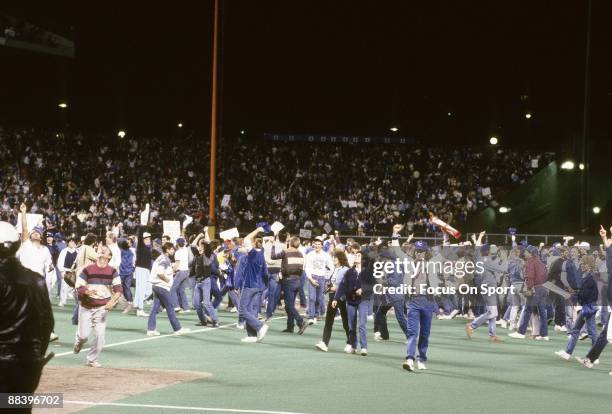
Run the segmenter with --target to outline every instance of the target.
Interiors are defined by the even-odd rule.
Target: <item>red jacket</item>
[[[527,286],[530,289],[535,287],[541,285],[546,282],[547,278],[547,270],[543,262],[536,256],[531,256],[526,263],[526,274],[525,278]]]

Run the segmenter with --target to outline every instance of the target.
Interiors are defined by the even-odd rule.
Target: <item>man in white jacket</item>
[[[325,281],[334,267],[331,256],[322,249],[322,239],[318,236],[313,243],[314,250],[308,253],[305,258],[305,270],[306,276],[309,282],[308,287],[309,296],[308,303],[308,311],[309,325],[314,325],[318,319],[315,318],[324,316],[326,305],[324,300],[325,286]]]

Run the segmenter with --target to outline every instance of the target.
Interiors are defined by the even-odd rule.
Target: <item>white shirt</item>
[[[173,281],[173,272],[172,265],[169,258],[162,254],[154,262],[150,273],[149,280],[154,286],[158,286],[170,291]],[[159,276],[160,273],[165,275],[169,282],[162,280]]]
[[[110,262],[109,260],[109,265],[114,268],[118,271],[121,263],[121,252],[119,247],[117,243],[113,243],[113,244],[108,246],[111,251],[112,255]]]
[[[306,254],[305,261],[305,265],[304,267],[307,277],[318,276],[322,276],[327,278],[331,273],[334,268],[334,266],[330,255],[322,250],[319,253],[314,250]]]
[[[52,265],[52,258],[48,248],[41,244],[37,246],[28,239],[22,243],[20,248],[17,253],[17,257],[25,268],[29,269],[39,274],[44,277],[49,266]]]
[[[183,247],[178,249],[175,253],[174,257],[176,262],[178,262],[178,266],[177,270],[180,271],[189,271],[189,247]]]

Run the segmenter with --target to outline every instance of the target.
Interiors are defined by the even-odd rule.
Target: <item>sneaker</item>
[[[513,331],[517,329],[517,325],[513,322],[510,322],[508,326],[508,330]]]
[[[536,335],[535,340],[542,341],[550,341],[550,338],[547,336],[537,336]]]
[[[229,309],[229,312],[232,313],[237,313],[237,311],[236,307],[233,307]]]
[[[174,335],[180,336],[191,333],[191,330],[188,328],[182,328],[174,332]]]
[[[73,347],[73,351],[75,355],[76,354],[80,353],[81,350],[83,346],[84,342],[80,341],[76,341]]]
[[[122,314],[127,314],[132,311],[133,307],[134,306],[130,303],[128,303],[126,307],[123,309]]]
[[[377,341],[383,341],[382,336],[380,332],[375,332],[374,335],[374,340]]]
[[[503,340],[498,336],[490,336],[489,339],[492,342],[503,342]]]
[[[257,333],[257,339],[259,342],[263,341],[264,338],[269,328],[269,325],[263,324],[260,329]]]
[[[560,332],[567,332],[567,327],[565,326],[561,326],[560,328]]]
[[[294,331],[294,328],[287,328],[283,330],[282,329],[281,333],[292,333],[293,335]]]
[[[59,340],[59,336],[57,335],[53,332],[50,335],[49,343],[50,342],[58,341]]]
[[[195,326],[207,326],[207,322],[204,322],[200,321],[196,323]]]
[[[576,357],[576,360],[581,364],[587,368],[593,368],[593,364],[588,358],[584,358]]]
[[[237,329],[243,330],[244,328],[245,330],[245,326],[244,323],[238,323],[237,325]]]
[[[317,320],[313,318],[309,319],[308,320],[308,325],[313,325],[317,323]]]
[[[254,337],[248,336],[246,337],[241,339],[241,342],[246,343],[256,343],[257,341],[257,337]]]
[[[554,326],[554,331],[556,332],[560,332],[561,330],[561,326],[557,325]]]
[[[347,344],[344,349],[344,352],[348,354],[352,354],[356,353],[356,350],[349,344]]]
[[[314,346],[318,349],[323,352],[328,352],[328,348],[326,344],[322,341],[320,341]]]
[[[465,325],[465,330],[468,338],[471,339],[473,335],[474,331],[473,327],[469,323]]]
[[[367,350],[366,348],[362,348],[360,352],[361,356],[367,356]]]
[[[302,335],[307,328],[308,328],[309,324],[304,322],[303,322],[301,327],[299,327],[298,334],[301,335]],[[290,331],[293,332],[293,329]]]
[[[420,370],[427,370],[427,369],[426,365],[422,362],[421,361],[417,361],[417,369]]]
[[[174,309],[175,313],[180,313],[182,312],[182,308],[178,307],[175,307]]]
[[[341,316],[337,316],[333,319],[336,321],[337,321],[341,320]]]
[[[150,315],[143,310],[139,309],[138,310],[137,308],[136,315],[136,316],[143,317],[147,317]]]
[[[507,329],[508,327],[508,322],[504,320],[501,320],[500,323],[500,327],[504,329]]]
[[[189,313],[192,311],[189,309],[181,309],[181,313],[187,314],[185,313]]]
[[[373,321],[374,319],[374,315],[368,315],[367,318],[368,321]]]
[[[594,361],[593,362],[594,365],[597,365],[601,362],[599,361],[601,360],[597,359]]]
[[[161,335],[160,332],[159,332],[155,330],[148,330],[146,334],[148,336],[159,336]]]
[[[97,361],[88,361],[86,365],[90,367],[97,368],[99,368],[103,366]]]
[[[448,315],[448,319],[452,319],[456,317],[458,315],[459,311],[458,310],[454,310]]]
[[[581,335],[580,333],[579,340],[582,340],[580,341],[587,339],[589,337],[588,333],[584,332]]]
[[[403,369],[410,371],[414,371],[414,360],[412,359],[406,359],[402,366],[403,366]]]
[[[525,337],[525,335],[518,332],[513,332],[507,335],[509,336],[509,337],[517,339],[524,339]]]
[[[565,350],[560,350],[553,353],[562,359],[566,360],[570,360],[571,356],[572,355],[568,354]]]

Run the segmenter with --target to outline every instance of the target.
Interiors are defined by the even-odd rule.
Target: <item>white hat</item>
[[[19,234],[13,225],[7,222],[1,221],[0,224],[0,243],[4,244],[7,243],[13,243],[19,240]]]
[[[151,236],[152,235],[148,232],[144,232],[143,235],[143,239],[146,238],[150,238]]]

